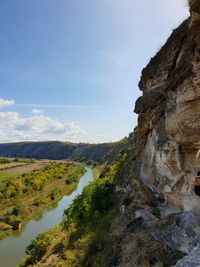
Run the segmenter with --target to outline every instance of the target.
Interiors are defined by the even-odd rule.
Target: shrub
[[[39,235],[36,239],[37,240],[33,240],[29,246],[27,247],[26,252],[27,255],[31,255],[31,259],[32,263],[33,263],[41,259],[44,254],[45,254],[53,239],[52,235],[51,234],[47,232],[48,233],[43,233]]]
[[[22,213],[23,209],[21,205],[17,205],[13,208],[12,212],[12,216],[13,215],[17,216],[21,214],[19,213]]]

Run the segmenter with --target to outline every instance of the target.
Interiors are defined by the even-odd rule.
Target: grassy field
[[[11,173],[3,171],[0,171],[0,181],[3,181],[15,178],[16,178],[20,175],[17,173]]]
[[[18,177],[23,174],[28,173],[34,170],[41,170],[43,169],[48,165],[49,161],[45,161],[35,161],[31,163],[29,162],[13,162],[4,164],[0,164],[0,181],[11,179]]]
[[[10,162],[12,163],[8,163],[0,164],[0,170],[7,169],[15,167],[23,166],[29,164],[27,163],[23,162],[25,163],[21,162]]]

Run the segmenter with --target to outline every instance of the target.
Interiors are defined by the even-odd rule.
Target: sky
[[[137,116],[133,112],[135,100],[141,95],[138,85],[142,69],[162,46],[171,33],[188,15],[187,1],[183,0],[44,0],[0,0],[0,95],[0,142],[33,141],[58,140],[63,141],[96,143],[117,141],[130,133],[137,124]]]

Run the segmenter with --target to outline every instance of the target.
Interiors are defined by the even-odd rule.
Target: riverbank
[[[122,153],[111,163],[106,165],[103,172],[98,176],[97,168],[92,169],[93,174],[97,177],[89,184],[85,187],[81,195],[78,195],[70,206],[65,211],[65,215],[61,223],[48,231],[42,233],[34,240],[30,243],[26,250],[27,255],[23,262],[19,266],[24,267],[33,266],[37,267],[42,266],[93,266],[110,266],[108,263],[113,256],[110,248],[112,247],[111,243],[110,228],[119,211],[113,207],[118,206],[118,194],[116,194],[115,185],[119,178],[121,170],[126,160],[126,153]],[[117,249],[114,243],[113,244],[113,249]]]
[[[43,190],[36,191],[31,194],[26,194],[15,198],[11,200],[11,204],[8,207],[5,200],[0,210],[1,217],[0,218],[0,239],[2,239],[9,235],[13,234],[13,226],[17,221],[20,228],[25,226],[27,222],[33,218],[39,219],[44,211],[56,206],[59,200],[65,195],[69,194],[76,189],[77,186],[80,179],[85,173],[85,169],[83,166],[72,163],[59,163],[59,176],[58,173],[58,165],[56,165],[57,169],[57,174],[55,167],[54,179],[48,179],[51,181],[44,185]],[[64,173],[60,172],[60,166],[65,168],[63,172]],[[44,171],[40,171],[39,174],[40,175],[44,174]]]
[[[63,217],[64,210],[70,206],[76,196],[81,194],[84,187],[89,184],[89,182],[93,180],[92,170],[86,167],[86,172],[81,178],[76,189],[72,193],[67,196],[64,196],[58,203],[57,207],[43,213],[43,217],[37,220],[33,219],[28,222],[22,230],[22,231],[11,236],[7,237],[0,241],[0,267],[16,267],[23,258],[25,256],[25,252],[26,248],[31,242],[33,240],[41,233],[49,230],[62,221]],[[12,257],[9,256],[12,255]]]

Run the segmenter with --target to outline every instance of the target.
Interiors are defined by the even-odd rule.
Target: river
[[[1,240],[0,241],[0,267],[15,267],[21,262],[25,255],[25,249],[31,242],[34,239],[41,233],[48,230],[53,227],[57,224],[61,222],[63,215],[64,210],[69,207],[75,197],[82,192],[83,188],[93,179],[93,175],[91,169],[86,168],[86,172],[81,178],[77,187],[77,189],[67,196],[64,196],[58,203],[57,207],[49,211],[44,212],[42,218],[38,220],[33,219],[28,222],[18,234],[16,231],[15,235],[10,236]]]

